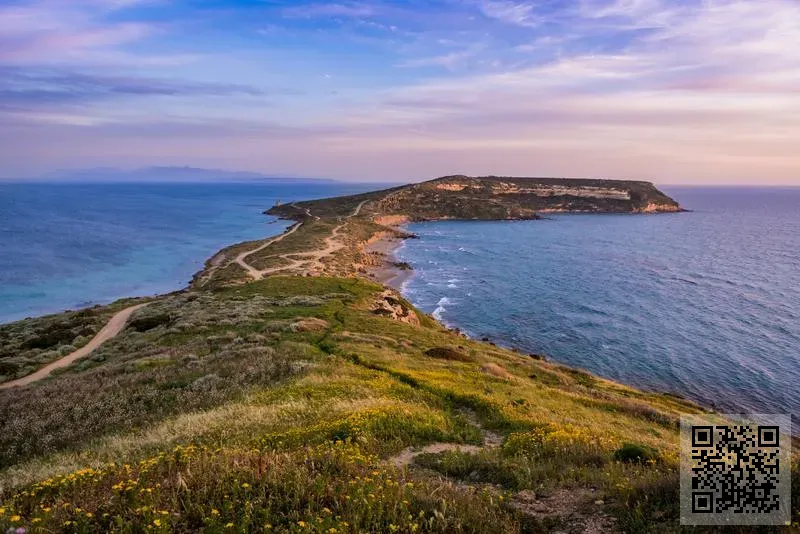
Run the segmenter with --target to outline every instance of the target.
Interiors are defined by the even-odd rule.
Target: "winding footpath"
[[[255,249],[241,253],[234,260],[237,264],[246,270],[253,279],[258,280],[264,276],[265,271],[260,271],[251,266],[245,261],[247,257],[263,250],[273,244],[282,240],[296,231],[304,224],[300,222],[291,227],[289,230],[274,238],[267,241]]]
[[[325,247],[319,250],[307,252],[281,254],[273,256],[290,262],[291,264],[259,270],[247,263],[246,258],[265,249],[271,245],[280,241],[296,231],[302,226],[304,222],[299,222],[290,228],[290,230],[274,238],[267,241],[255,249],[241,253],[234,260],[239,266],[246,270],[250,277],[255,280],[260,280],[265,276],[280,271],[287,270],[314,263],[321,263],[321,259],[339,250],[345,246],[339,239],[340,230],[345,226],[347,219],[333,229],[331,235],[325,238]],[[365,200],[359,203],[354,210],[346,219],[358,216],[364,204],[369,201]],[[304,208],[307,216],[319,220],[319,216],[313,216],[308,208]]]
[[[143,303],[126,308],[116,313],[102,329],[84,346],[68,355],[53,362],[33,373],[19,379],[0,384],[0,390],[27,385],[42,379],[51,374],[54,370],[66,367],[75,361],[79,359],[87,356],[106,341],[116,336],[122,331],[131,315],[136,311],[148,305],[150,303]]]

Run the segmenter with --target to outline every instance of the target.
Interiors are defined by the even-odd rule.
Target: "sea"
[[[409,225],[421,239],[406,241],[396,255],[413,265],[414,275],[403,286],[403,293],[418,307],[475,338],[487,337],[501,345],[547,356],[550,360],[582,368],[602,376],[650,390],[675,393],[727,413],[800,414],[800,188],[662,188],[692,212],[654,215],[552,215],[546,220],[515,222],[434,222]]]
[[[209,257],[222,248],[241,241],[260,239],[280,233],[291,223],[263,215],[263,211],[276,203],[343,195],[375,189],[375,184],[356,184],[337,182],[131,183],[28,183],[8,181],[0,184],[0,323],[111,302],[121,297],[159,294],[184,288]]]
[[[552,215],[546,220],[511,222],[433,222],[408,225],[421,239],[405,241],[396,254],[415,268],[401,290],[415,305],[473,337],[483,338],[649,390],[671,392],[727,412],[800,413],[800,188],[668,188],[663,189],[692,212],[654,215]],[[57,184],[11,182],[0,184],[0,322],[110,302],[120,297],[163,293],[183,288],[211,255],[228,244],[280,234],[289,224],[261,213],[275,203],[348,194],[376,189],[376,184],[323,183]]]

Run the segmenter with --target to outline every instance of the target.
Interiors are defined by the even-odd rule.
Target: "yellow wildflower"
[[[230,522],[225,525],[226,528],[232,528],[234,527],[234,523]]]
[[[306,522],[302,521],[298,521],[297,523],[301,528],[305,528],[306,526]]]
[[[13,515],[12,517],[11,515],[10,521],[15,522],[22,520],[20,519],[22,518],[18,515]]]
[[[159,519],[154,519],[153,522],[153,524],[157,527],[161,526],[161,520]]]
[[[212,509],[210,513],[214,516],[218,516],[219,515],[219,511],[216,509]]]

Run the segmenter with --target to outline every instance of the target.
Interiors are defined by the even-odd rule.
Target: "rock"
[[[414,311],[404,304],[403,300],[397,293],[392,290],[387,289],[381,293],[380,297],[374,304],[372,309],[373,313],[389,317],[395,320],[416,326],[420,325],[419,319]]]
[[[303,318],[292,323],[289,328],[293,332],[316,332],[324,330],[329,326],[327,321],[318,318],[310,317]]]
[[[600,499],[597,500],[593,502],[595,503],[593,504],[598,505],[603,505],[604,503],[604,501]]]

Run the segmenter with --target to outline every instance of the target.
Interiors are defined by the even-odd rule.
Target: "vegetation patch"
[[[139,332],[144,332],[160,326],[171,324],[172,319],[170,315],[166,313],[156,313],[154,314],[138,315],[132,318],[129,322],[130,327]]]
[[[468,362],[473,360],[470,356],[458,350],[448,347],[435,347],[425,351],[424,354],[429,357],[442,360]]]
[[[673,422],[679,413],[700,410],[682,399],[639,391],[521,354],[464,338],[442,327],[396,295],[391,297],[419,317],[418,325],[374,314],[372,308],[384,295],[384,287],[358,278],[277,276],[240,286],[173,294],[151,302],[141,315],[169,316],[170,321],[142,331],[128,327],[80,362],[26,388],[0,390],[0,530],[21,527],[29,531],[256,531],[268,529],[285,532],[545,532],[558,528],[569,532],[569,520],[544,523],[524,507],[510,508],[521,492],[532,495],[596,494],[624,532],[662,532],[677,524],[678,432]],[[21,349],[22,342],[50,327],[101,328],[119,307],[115,304],[78,317],[75,312],[0,327],[0,361],[32,366],[81,344],[75,338],[47,349]],[[502,435],[490,437],[493,445],[475,454],[452,452],[419,456],[406,470],[385,467],[408,447],[429,447],[442,443],[484,446],[481,427]],[[643,456],[619,456],[629,442],[656,453],[657,462]]]
[[[653,448],[637,444],[630,443],[626,443],[614,452],[614,459],[621,462],[632,463],[639,463],[654,462],[658,460],[658,452]]]

